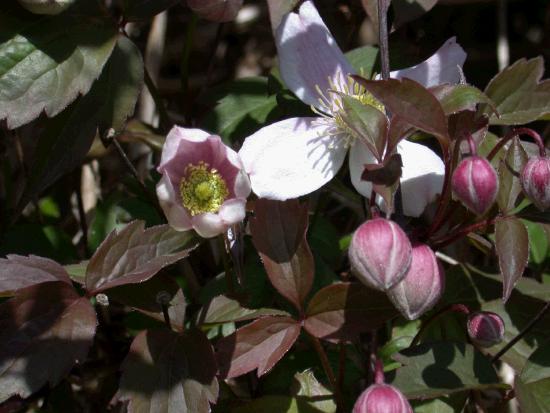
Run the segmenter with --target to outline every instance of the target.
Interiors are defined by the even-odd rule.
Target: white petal
[[[372,191],[372,183],[361,179],[364,169],[365,164],[374,164],[378,163],[376,159],[368,147],[363,143],[357,140],[350,150],[349,163],[351,182],[355,188],[359,193],[367,198],[370,198]]]
[[[424,145],[402,140],[397,147],[397,151],[401,156],[403,164],[401,182],[401,188],[403,203],[403,211],[406,216],[417,217],[421,215],[428,204],[434,201],[441,192],[443,184],[445,167],[443,162],[437,154]],[[365,164],[377,163],[375,158],[365,145],[358,142],[351,148],[349,161],[351,180],[357,191],[367,198],[371,198],[372,184],[361,179]],[[377,197],[377,203],[385,211],[383,201]]]
[[[390,73],[390,77],[398,79],[407,78],[417,81],[426,87],[430,87],[446,83],[455,84],[459,83],[461,79],[462,67],[466,58],[466,54],[460,45],[456,43],[456,38],[454,37],[445,42],[445,44],[436,51],[436,53],[423,62],[410,68],[396,71]]]
[[[169,225],[177,231],[184,231],[192,228],[191,218],[183,206],[179,204],[175,193],[171,183],[167,176],[163,174],[156,188],[157,195],[160,205],[164,212]]]
[[[319,94],[316,88],[317,85],[323,93],[327,94],[327,90],[332,89],[329,80],[335,85],[341,85],[347,83],[347,75],[354,72],[351,66],[345,57],[311,1],[307,0],[300,7],[297,13],[289,13],[285,16],[275,32],[275,37],[280,65],[281,75],[286,84],[305,104],[319,106]]]
[[[218,235],[224,232],[227,227],[224,223],[221,218],[218,214],[210,213],[203,213],[192,217],[192,223],[195,230],[201,237],[206,238],[210,238]]]
[[[260,197],[278,200],[284,200],[301,196],[313,192],[332,179],[341,167],[346,155],[346,148],[339,140],[329,136],[323,136],[329,127],[322,118],[293,118],[278,122],[263,128],[246,139],[239,153],[246,170],[249,174],[253,191]]]
[[[443,186],[445,166],[441,158],[434,152],[426,146],[404,140],[397,145],[397,152],[401,155],[403,164],[401,183],[401,189],[402,193],[404,214],[408,216],[417,217],[421,215],[428,204],[434,201],[441,192]]]

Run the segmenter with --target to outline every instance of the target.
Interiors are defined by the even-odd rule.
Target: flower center
[[[180,181],[180,192],[183,206],[187,209],[192,216],[207,212],[217,212],[229,194],[226,182],[216,169],[209,168],[208,164],[202,162],[197,165],[191,165],[186,168],[185,178]]]
[[[329,78],[330,89],[325,95],[319,87],[316,88],[319,94],[320,109],[312,107],[313,111],[321,116],[325,122],[328,121],[330,125],[327,135],[332,136],[342,141],[346,147],[352,146],[356,139],[361,139],[360,135],[356,129],[350,125],[350,120],[345,108],[343,98],[348,97],[355,99],[361,104],[371,106],[385,113],[385,106],[380,102],[369,92],[361,85],[356,82],[349,76],[347,83],[336,85]]]

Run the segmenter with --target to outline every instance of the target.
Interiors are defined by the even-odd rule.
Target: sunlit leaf
[[[201,324],[217,324],[250,320],[267,316],[288,316],[289,314],[283,311],[269,308],[252,309],[244,307],[237,301],[226,296],[221,295],[215,297],[207,304],[202,308],[198,316],[198,322]]]
[[[515,391],[522,411],[532,413],[542,413],[547,412],[550,405],[550,353],[546,347],[542,347],[532,354],[521,373],[516,379],[515,384]]]
[[[497,202],[501,211],[505,213],[511,211],[515,206],[517,198],[522,193],[521,183],[519,177],[522,170],[528,159],[528,155],[523,148],[518,138],[515,138],[506,152],[505,158],[501,161],[498,171],[499,179],[499,191],[497,197]]]

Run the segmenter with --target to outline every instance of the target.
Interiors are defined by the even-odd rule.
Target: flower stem
[[[378,14],[379,36],[379,42],[381,57],[381,76],[383,80],[389,79],[390,75],[389,56],[388,37],[387,18],[387,14],[388,4],[387,0],[378,0]]]
[[[487,160],[491,161],[505,144],[510,140],[522,134],[527,135],[534,139],[539,149],[539,153],[541,157],[546,157],[546,150],[544,142],[539,134],[535,131],[531,129],[527,128],[516,128],[507,133],[494,147],[491,151],[487,156]]]
[[[493,363],[497,361],[511,348],[533,328],[546,314],[550,309],[550,301],[548,301],[539,312],[529,323],[524,329],[496,354],[491,360]]]
[[[494,224],[496,220],[496,217],[492,219],[488,219],[469,225],[434,242],[432,246],[436,249],[439,249],[450,244],[474,231],[481,229]]]
[[[323,347],[318,338],[315,337],[308,333],[308,335],[319,357],[324,370],[327,377],[330,383],[335,399],[337,406],[337,413],[344,413],[344,405],[342,396],[335,375],[333,371],[326,353]]]

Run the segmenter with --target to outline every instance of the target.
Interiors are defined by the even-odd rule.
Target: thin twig
[[[435,249],[439,249],[452,243],[474,231],[493,225],[496,221],[496,217],[494,218],[485,220],[472,224],[461,229],[455,232],[441,238],[441,239],[434,241],[432,245]]]
[[[379,35],[379,43],[381,55],[381,76],[383,80],[389,79],[390,75],[389,56],[388,38],[387,17],[387,0],[378,0],[378,13]]]
[[[492,359],[493,363],[499,360],[509,349],[526,335],[537,323],[539,321],[543,318],[550,309],[550,301],[548,301],[539,312],[528,324],[525,328],[496,354]]]
[[[333,393],[335,398],[338,413],[344,413],[344,405],[342,396],[335,375],[333,371],[326,353],[323,347],[318,338],[308,334],[317,353],[319,357],[324,370],[327,377],[332,388]]]

